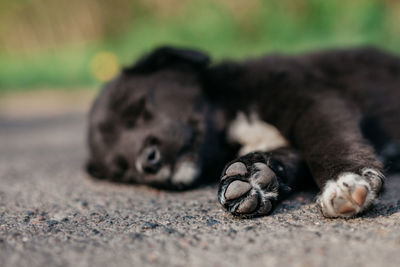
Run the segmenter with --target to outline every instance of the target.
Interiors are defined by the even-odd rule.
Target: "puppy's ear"
[[[130,67],[124,69],[124,73],[148,73],[156,71],[165,68],[173,66],[182,65],[190,66],[196,69],[200,69],[204,68],[209,64],[210,60],[209,56],[202,52],[190,49],[185,49],[166,46],[155,49],[149,54],[141,58],[134,66]]]

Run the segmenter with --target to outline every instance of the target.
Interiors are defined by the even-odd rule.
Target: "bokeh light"
[[[92,59],[89,66],[91,74],[99,81],[104,82],[106,82],[110,80],[115,76],[116,76],[120,68],[120,66],[119,61],[117,57],[114,53],[105,51],[103,51],[96,54],[95,55]]]

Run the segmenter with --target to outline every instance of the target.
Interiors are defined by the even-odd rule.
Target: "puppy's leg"
[[[301,173],[305,172],[305,165],[298,154],[293,150],[289,148],[281,148],[268,152],[253,152],[245,155],[227,164],[224,170],[220,181],[218,193],[218,200],[226,210],[235,215],[243,217],[249,217],[261,215],[265,215],[272,211],[277,201],[282,199],[287,196],[290,191],[292,186],[296,184],[297,180]]]
[[[327,217],[350,217],[360,213],[369,207],[377,197],[383,183],[382,165],[378,160],[371,145],[363,138],[360,128],[360,122],[361,116],[360,112],[338,97],[324,96],[316,101],[304,112],[300,115],[294,127],[292,140],[302,153],[316,182],[321,189],[321,193],[317,201],[323,214]]]

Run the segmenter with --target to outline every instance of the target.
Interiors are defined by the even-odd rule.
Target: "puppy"
[[[211,67],[208,71],[204,87],[208,96],[215,101],[221,103],[226,110],[241,110],[258,114],[261,119],[270,123],[277,127],[304,160],[311,175],[321,191],[317,201],[323,214],[328,217],[349,217],[359,214],[368,208],[378,196],[384,180],[384,164],[395,168],[399,161],[400,121],[400,58],[388,54],[372,48],[333,50],[295,56],[272,55],[243,62],[227,62]],[[219,188],[219,201],[231,213],[239,215],[258,215],[270,212],[279,194],[280,177],[284,177],[288,174],[280,174],[271,167],[265,153],[254,153],[238,159],[225,168]],[[298,175],[294,180],[301,179]]]
[[[338,50],[295,56],[272,55],[243,62],[226,62],[209,66],[209,57],[200,51],[164,47],[155,50],[133,66],[124,70],[119,77],[106,85],[94,104],[90,113],[89,134],[89,156],[87,170],[94,177],[126,182],[142,183],[164,188],[183,189],[216,177],[225,162],[232,158],[238,148],[237,142],[257,150],[254,140],[253,127],[249,127],[248,134],[253,140],[243,141],[233,129],[240,129],[235,118],[239,111],[252,117],[255,113],[263,122],[269,122],[277,128],[293,148],[286,147],[268,151],[251,152],[228,163],[222,173],[218,193],[218,200],[226,210],[235,215],[246,217],[268,214],[279,200],[287,196],[291,189],[308,182],[308,177],[312,177],[321,190],[317,201],[323,214],[328,217],[349,217],[361,213],[371,205],[376,198],[383,184],[383,164],[397,164],[399,156],[400,122],[398,117],[400,93],[400,62],[398,58],[373,49]],[[257,142],[267,149],[271,133],[261,131]],[[280,139],[279,145],[286,143]]]
[[[88,133],[89,155],[87,170],[93,177],[121,182],[145,184],[165,189],[185,189],[211,178],[217,177],[226,161],[233,158],[236,152],[226,141],[224,116],[218,116],[218,107],[205,99],[201,83],[201,77],[210,61],[208,56],[197,51],[162,47],[143,57],[134,66],[124,69],[121,74],[105,86],[93,104],[89,117],[89,129]]]

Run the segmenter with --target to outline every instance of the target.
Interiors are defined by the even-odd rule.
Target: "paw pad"
[[[228,176],[239,175],[245,175],[247,171],[247,169],[244,163],[240,162],[236,162],[234,163],[228,167],[225,174]]]
[[[351,217],[362,212],[370,206],[376,198],[378,192],[381,186],[376,186],[377,182],[376,181],[383,179],[383,175],[379,172],[374,170],[369,171],[362,171],[361,175],[354,173],[344,173],[340,175],[337,181],[331,181],[327,183],[317,201],[324,216],[329,217]],[[372,177],[372,173],[376,175],[376,177]]]
[[[352,200],[359,206],[361,206],[365,203],[368,192],[368,188],[364,186],[359,186],[355,188],[351,195]]]
[[[246,164],[242,162],[238,161],[228,166],[221,180],[219,188],[218,197],[220,203],[232,214],[240,216],[247,216],[264,215],[268,213],[272,210],[272,204],[277,199],[278,193],[278,182],[275,173],[269,168],[267,164],[260,162]]]
[[[234,181],[228,186],[228,187],[225,192],[225,198],[226,200],[230,200],[235,199],[247,193],[252,188],[250,184],[249,183],[238,180]]]

